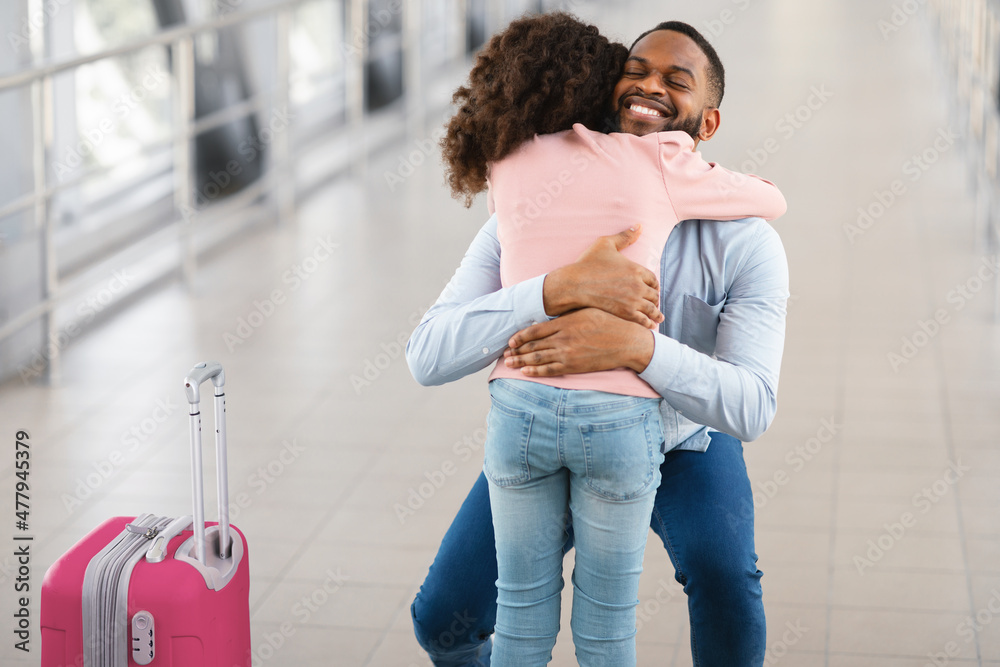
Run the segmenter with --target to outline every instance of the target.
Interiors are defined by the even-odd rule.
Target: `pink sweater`
[[[681,131],[659,132],[640,137],[624,133],[600,134],[577,124],[570,131],[537,136],[504,159],[490,165],[488,205],[498,215],[498,237],[501,244],[501,280],[504,287],[541,275],[572,262],[600,236],[617,233],[637,222],[644,226],[639,240],[622,253],[660,276],[660,259],[668,234],[678,222],[688,219],[732,220],[755,215],[771,221],[786,212],[785,200],[775,185],[760,178],[736,173],[702,159],[689,135]],[[634,396],[657,397],[657,393],[628,368],[548,378],[527,377],[518,369],[507,369],[502,356],[489,377],[530,380],[556,387],[593,390]]]

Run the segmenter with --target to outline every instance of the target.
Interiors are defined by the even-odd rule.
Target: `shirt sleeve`
[[[783,349],[788,288],[787,260],[778,234],[769,225],[761,225],[758,237],[735,275],[720,316],[714,357],[697,351],[656,331],[653,358],[640,376],[682,415],[695,422],[746,441],[756,440],[768,428],[775,414],[779,371]]]
[[[532,324],[549,319],[544,310],[543,289],[544,275],[504,288],[500,278],[500,245],[496,232],[496,216],[492,216],[476,236],[455,273],[435,303],[424,316],[407,343],[406,357],[412,376],[424,386],[438,385],[456,380],[487,367],[501,356],[513,334]]]
[[[772,183],[756,176],[731,171],[714,163],[706,162],[698,152],[682,149],[671,155],[664,148],[661,152],[661,164],[665,186],[678,220],[698,219],[733,220],[748,217],[758,217],[771,221],[786,213],[787,205],[779,189]]]

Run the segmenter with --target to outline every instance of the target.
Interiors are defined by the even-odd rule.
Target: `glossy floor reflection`
[[[625,42],[662,20],[681,18],[704,30],[719,49],[729,73],[722,131],[701,149],[706,158],[764,175],[780,185],[790,210],[777,224],[789,258],[792,290],[777,419],[763,438],[745,446],[757,507],[757,538],[770,634],[769,663],[805,667],[1000,665],[1000,408],[1000,327],[994,318],[997,262],[975,231],[962,135],[949,114],[947,82],[926,17],[920,14],[884,38],[876,23],[892,14],[891,2],[713,2],[690,5],[635,0],[610,6],[579,2],[576,10]],[[388,178],[417,147],[416,139],[399,141],[371,159],[363,176],[343,177],[303,203],[294,224],[257,230],[201,264],[195,290],[167,284],[83,335],[63,353],[60,379],[50,386],[13,380],[0,388],[4,437],[28,428],[32,439],[33,585],[58,555],[106,516],[143,512],[178,515],[189,512],[187,428],[181,380],[194,361],[216,358],[226,368],[233,520],[250,538],[255,665],[429,665],[413,639],[408,606],[451,519],[479,471],[488,395],[483,373],[443,388],[420,388],[411,378],[401,351],[412,328],[443,287],[486,215],[481,201],[469,212],[447,196],[439,166],[428,160],[397,184]],[[641,584],[639,665],[690,665],[686,604],[664,550],[652,539]],[[28,656],[11,648],[11,557],[4,556],[0,663],[38,664],[39,637]],[[552,664],[575,665],[567,616]],[[0,460],[6,509],[13,484],[12,454]]]

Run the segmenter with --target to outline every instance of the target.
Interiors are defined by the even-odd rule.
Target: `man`
[[[730,222],[685,220],[672,231],[664,249],[660,279],[622,257],[618,251],[636,239],[636,230],[600,239],[576,263],[508,288],[501,288],[496,221],[491,219],[478,234],[448,287],[422,320],[407,346],[407,361],[421,384],[440,384],[482,369],[504,354],[506,364],[529,375],[546,376],[630,367],[662,396],[666,454],[650,524],[663,542],[688,597],[694,664],[700,667],[762,665],[765,648],[765,622],[753,538],[753,504],[740,441],[757,439],[774,417],[788,290],[785,254],[775,231],[759,219]],[[488,665],[496,604],[496,564],[487,485],[481,475],[451,526],[412,608],[417,638],[437,665]],[[698,32],[684,23],[668,22],[641,36],[634,44],[612,101],[620,130],[640,135],[667,130],[686,130],[697,142],[709,140],[718,129],[725,74],[714,50]],[[647,327],[662,320],[658,334]]]

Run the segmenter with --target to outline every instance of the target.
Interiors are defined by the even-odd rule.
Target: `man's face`
[[[623,73],[613,92],[613,112],[620,131],[642,136],[653,132],[677,130],[684,131],[698,141],[706,106],[708,85],[707,76],[709,64],[708,59],[695,42],[685,35],[671,30],[659,30],[651,33],[635,44],[625,65]]]

